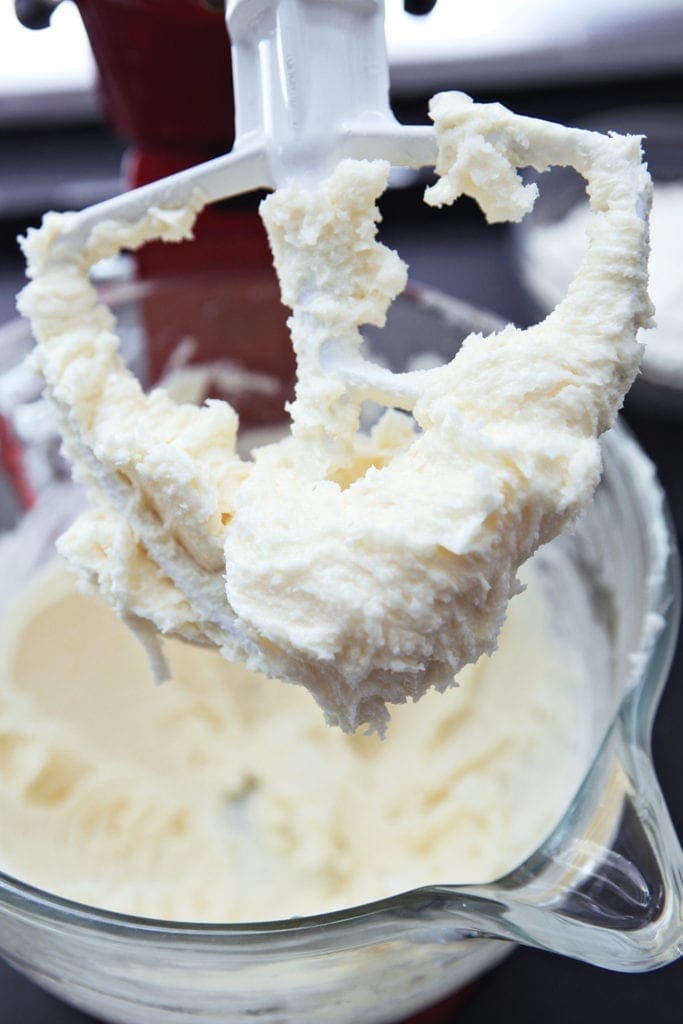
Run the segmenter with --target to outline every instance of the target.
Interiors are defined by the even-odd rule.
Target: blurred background
[[[230,149],[233,117],[228,43],[220,0],[3,0],[0,4],[0,324],[15,317],[14,297],[24,278],[16,237],[48,209],[78,209]],[[393,106],[400,121],[425,122],[428,97],[442,89],[460,88],[482,101],[498,100],[519,112],[575,124],[642,133],[659,192],[666,197],[665,227],[652,231],[655,254],[660,253],[659,321],[667,336],[654,338],[643,375],[627,400],[625,417],[658,467],[680,538],[683,517],[683,2],[673,0],[482,0],[469,4],[453,0],[411,5],[432,10],[418,17],[405,11],[401,0],[386,0]],[[409,171],[396,176],[382,202],[382,237],[409,262],[412,277],[524,326],[537,321],[562,294],[571,270],[569,235],[548,235],[545,229],[561,227],[581,197],[565,180],[549,178],[531,225],[489,227],[469,200],[448,211],[430,211],[420,201],[426,177]],[[519,950],[469,993],[418,1018],[425,1024],[457,1020],[463,1024],[493,1024],[511,1019],[561,1022],[650,1021],[654,1024],[680,1024],[683,1001],[683,972],[680,963],[653,976],[619,976],[536,952]],[[211,267],[227,271],[238,263],[268,264],[269,256],[252,195],[203,213],[194,243],[171,247],[148,245],[133,264],[125,258],[109,271],[116,276],[155,276]],[[679,733],[683,725],[683,658],[679,650],[655,729],[654,756],[664,791],[680,835],[683,824],[683,790]],[[83,1024],[88,1018],[58,1003],[0,965],[0,1016],[12,1024]],[[22,496],[8,497],[0,511],[5,526],[16,513]]]

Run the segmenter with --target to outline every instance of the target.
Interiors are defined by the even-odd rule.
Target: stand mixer
[[[97,62],[105,106],[118,134],[131,144],[124,167],[127,188],[134,188],[199,163],[230,149],[234,139],[235,108],[232,85],[230,43],[225,29],[223,0],[170,0],[161,4],[151,0],[77,0]],[[251,246],[257,250],[255,258],[270,266],[270,258],[258,218],[208,209],[196,226],[191,265],[243,265]],[[377,70],[378,107],[388,113],[381,9],[370,15],[373,4],[364,4],[356,14],[358,31],[366,32],[371,25],[373,36],[364,46]],[[332,114],[334,85],[341,85],[345,59],[334,45],[320,54],[322,77],[317,82],[304,61],[298,60],[298,74],[316,82],[316,95],[327,78],[331,59],[337,58],[340,69],[335,80],[329,80],[323,107]],[[27,27],[45,28],[59,0],[16,0],[17,15]],[[252,115],[246,110],[261,90],[257,83],[247,83],[248,47],[259,42],[253,35],[233,76],[242,78],[242,123]],[[169,260],[178,268],[178,252],[157,246],[151,255],[147,250],[137,258],[144,272],[163,272]],[[228,18],[233,18],[231,33],[246,42],[245,18],[238,5],[229,5]],[[406,0],[405,8],[413,14],[427,14],[436,0]],[[240,236],[240,259],[231,258],[226,235],[236,230]],[[283,22],[283,34],[295,26],[296,13],[284,9],[278,16]],[[287,83],[281,82],[283,104],[302,103],[302,96],[287,95]],[[273,37],[276,4],[270,12],[271,26],[262,30]],[[344,29],[337,14],[330,19],[330,28]],[[271,71],[277,76],[276,58],[271,54]],[[359,82],[358,95],[363,106],[362,88],[368,83]],[[259,5],[261,21],[269,5]],[[312,15],[303,21],[311,30]],[[257,90],[249,96],[244,93],[255,85]],[[262,96],[264,104],[271,104],[270,96]],[[273,97],[273,113],[278,101]],[[376,103],[372,92],[370,106]]]
[[[350,926],[359,923],[358,960],[311,998],[310,1020],[320,1019],[321,1006],[336,1008],[334,995],[348,986],[348,979],[381,970],[390,989],[406,966],[405,956],[430,959],[445,949],[466,961],[470,942],[488,942],[491,936],[527,943],[624,970],[641,970],[667,963],[680,953],[680,854],[647,756],[648,730],[676,626],[671,610],[671,558],[666,544],[651,526],[661,518],[660,496],[632,442],[622,438],[609,441],[614,463],[596,513],[600,527],[597,544],[591,534],[568,541],[592,556],[606,575],[615,564],[614,594],[628,593],[634,579],[652,579],[645,612],[668,623],[642,656],[640,665],[656,664],[657,672],[624,685],[619,714],[605,726],[605,741],[563,823],[531,859],[512,874],[490,885],[463,887],[440,885],[322,922],[321,935],[328,927],[331,947],[322,951],[335,966],[351,947]],[[273,29],[273,3],[258,4],[261,20],[240,22],[249,0],[230,4],[235,36],[244,31],[236,71],[259,99],[240,122],[234,154],[205,166],[210,195],[285,182],[294,177],[322,174],[342,155],[386,155],[411,165],[434,162],[433,140],[429,130],[397,129],[387,109],[385,89],[368,84],[376,105],[370,118],[357,106],[359,94],[353,86],[335,109],[342,120],[325,126],[323,147],[319,132],[304,133],[311,162],[302,165],[290,119],[278,123],[279,145],[271,147],[273,106],[261,94],[276,95],[277,110],[305,112],[286,103],[297,79],[279,76],[286,88],[273,94],[260,88],[266,74],[283,68]],[[63,239],[63,254],[74,250],[101,216],[138,216],[149,204],[189,197],[198,180],[193,171],[76,217]],[[632,481],[647,479],[645,510],[629,534],[629,543],[642,564],[620,565],[610,524],[616,508],[629,508]],[[15,957],[26,959],[39,924],[16,927]],[[300,928],[316,971],[322,953],[306,930],[319,930],[315,919]],[[354,4],[352,17],[376,17],[377,4]],[[624,625],[616,660],[625,663],[632,657]],[[114,969],[100,991],[122,992]],[[265,1019],[282,1019],[276,1003],[258,1009]],[[360,992],[352,1011],[360,1020],[368,995]],[[349,111],[353,133],[347,133],[341,112]],[[296,22],[278,22],[296,35],[300,29]],[[68,977],[70,968],[52,971],[56,978]],[[82,1005],[98,1008],[99,1003],[82,996]],[[325,34],[330,24],[316,23],[315,30]],[[634,612],[631,636],[641,627]],[[123,949],[129,936],[117,936]],[[322,13],[322,3],[307,8]],[[222,961],[215,970],[224,978]],[[253,45],[252,29],[261,42]],[[123,960],[136,955],[127,949]],[[283,0],[282,10],[294,10]],[[289,942],[287,927],[281,936]]]
[[[85,580],[111,586],[110,602],[143,632],[159,676],[164,661],[153,628],[219,647],[228,658],[312,689],[330,720],[351,732],[364,722],[382,732],[389,717],[385,705],[449,685],[461,667],[492,651],[520,564],[576,517],[594,489],[600,462],[593,440],[610,424],[639,363],[635,332],[651,316],[643,264],[650,185],[637,141],[599,136],[511,114],[497,104],[478,106],[461,93],[439,94],[429,106],[435,128],[399,125],[389,107],[382,2],[374,0],[231,0],[226,11],[232,42],[237,119],[232,152],[77,213],[50,215],[22,241],[32,280],[19,299],[39,343],[35,356],[71,459],[79,463],[110,530],[132,523],[163,595],[144,592],[122,572],[110,573],[111,540],[71,552]],[[232,463],[230,406],[201,408],[191,419],[156,391],[146,400],[117,357],[113,317],[92,288],[87,271],[100,260],[156,239],[176,242],[190,237],[197,214],[211,202],[262,189],[277,190],[262,205],[300,367],[288,454],[279,468],[280,448],[250,468]],[[573,299],[516,341],[508,334],[469,355],[440,369],[395,373],[362,355],[360,325],[384,326],[388,306],[405,286],[406,268],[398,255],[375,241],[376,199],[386,186],[390,166],[435,166],[439,181],[424,193],[428,205],[449,205],[465,192],[477,200],[489,221],[518,220],[532,207],[538,189],[521,181],[520,167],[575,166],[594,194],[596,244],[573,281]],[[377,479],[353,465],[365,443],[357,431],[364,400],[414,415],[393,421],[388,460]],[[547,452],[537,449],[536,416],[558,423],[556,466],[577,466],[576,478],[543,486]],[[601,288],[618,311],[608,331],[588,327],[581,305]],[[403,593],[409,545],[418,583],[426,587],[419,602]],[[253,557],[280,515],[288,528],[272,533],[264,577]],[[619,275],[613,275],[611,233],[626,225]],[[566,334],[582,354],[566,388]],[[530,379],[541,362],[558,375],[557,390]],[[596,409],[578,418],[571,397],[578,385]],[[118,401],[138,427],[123,444]],[[296,617],[313,593],[316,631]],[[490,388],[503,399],[480,440],[475,435],[492,410]],[[596,389],[591,369],[597,359],[611,386]],[[364,577],[349,566],[371,555],[378,562]],[[194,482],[179,493],[178,457]],[[322,612],[319,598],[339,571],[339,580]],[[195,625],[177,618],[188,603],[198,616]],[[283,582],[283,598],[272,598],[271,573]],[[335,554],[329,546],[333,521],[342,545]],[[325,501],[314,518],[324,526],[315,534],[309,509]],[[305,578],[292,551],[308,553]],[[372,607],[372,621],[358,621],[357,607]],[[470,451],[453,458],[471,428]],[[510,476],[509,444],[521,460]],[[167,619],[156,614],[167,601],[176,609]],[[386,518],[386,527],[372,540],[373,523]],[[412,503],[404,500],[408,485],[419,488]],[[279,494],[272,516],[264,498]],[[96,515],[83,535],[102,528]],[[214,453],[205,459],[194,435]],[[504,352],[511,343],[516,353],[506,364]],[[343,616],[339,587],[347,587]],[[302,533],[292,544],[290,524]],[[461,414],[466,428],[452,431]]]
[[[292,180],[321,180],[341,159],[385,159],[395,166],[419,167],[435,163],[436,152],[431,128],[400,126],[389,109],[382,0],[282,0],[259,4],[254,0],[233,0],[227,4],[226,16],[232,42],[236,119],[235,141],[232,152],[83,211],[60,239],[54,258],[81,250],[94,226],[104,220],[135,221],[152,206],[181,207],[200,189],[202,205],[256,190],[280,187]]]

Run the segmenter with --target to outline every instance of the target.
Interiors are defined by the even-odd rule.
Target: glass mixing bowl
[[[536,556],[560,634],[574,644],[591,672],[591,756],[573,802],[543,845],[512,873],[490,884],[464,887],[454,878],[373,903],[315,917],[237,925],[179,924],[126,916],[79,905],[0,874],[0,948],[9,963],[51,992],[106,1021],[135,1024],[236,1024],[257,1019],[268,1024],[360,1024],[401,1019],[463,986],[504,956],[517,941],[617,970],[642,971],[666,964],[681,954],[683,858],[656,781],[650,755],[651,724],[669,666],[678,625],[678,561],[662,495],[651,464],[622,426],[604,437],[605,473],[593,504],[572,534],[559,538]],[[246,399],[241,410],[251,426],[278,421],[291,386],[293,367],[273,279],[234,275],[229,288],[217,275],[105,286],[106,297],[117,312],[127,358],[148,383],[171,365],[228,355],[236,366],[277,377],[280,389]],[[6,445],[5,505],[11,515],[11,489],[27,503],[38,493],[38,502],[0,542],[0,602],[7,600],[52,553],[54,539],[71,517],[77,504],[48,424],[14,409],[14,424],[33,440],[29,451]],[[369,347],[393,368],[451,356],[467,333],[496,329],[495,319],[431,290],[412,284],[393,307],[385,330],[368,332]],[[30,396],[31,384],[15,366],[31,342],[25,324],[13,323],[0,332],[0,374],[4,374],[4,412]],[[230,324],[231,343],[225,341],[223,324]]]

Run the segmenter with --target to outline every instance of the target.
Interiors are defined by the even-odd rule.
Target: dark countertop
[[[679,1024],[683,1018],[683,961],[654,974],[632,976],[611,973],[537,951],[520,949],[471,989],[462,1000],[449,1001],[414,1019],[421,1024],[445,1024],[457,1018],[458,1024],[501,1024],[520,1019],[532,1022],[603,1024],[608,1021],[632,1024]],[[396,194],[385,205],[384,240],[395,246],[410,265],[413,277],[477,305],[485,306],[522,326],[534,321],[536,313],[515,276],[512,234],[507,228],[488,228],[470,205],[442,215],[419,207],[412,192],[405,193],[400,223]],[[655,462],[671,508],[679,539],[683,530],[683,398],[667,405],[638,401],[635,395],[627,401],[625,414],[638,439]],[[680,644],[657,719],[654,734],[654,755],[660,781],[679,835],[683,834],[683,790],[679,733],[683,726],[683,651]],[[92,1019],[63,1005],[0,963],[0,1019],[8,1024],[84,1024]],[[0,315],[11,316],[11,293],[21,284],[22,270],[12,241],[13,225],[6,223],[0,234]]]

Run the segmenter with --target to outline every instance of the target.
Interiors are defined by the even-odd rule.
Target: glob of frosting
[[[563,301],[542,323],[523,331],[510,326],[488,337],[471,336],[447,365],[395,375],[361,356],[361,325],[383,325],[386,311],[407,280],[405,264],[376,239],[377,199],[387,185],[388,164],[346,160],[315,189],[287,185],[261,204],[297,355],[298,379],[290,437],[257,450],[251,463],[235,455],[236,415],[225,402],[178,406],[161,389],[146,395],[119,359],[112,315],[99,301],[87,275],[91,264],[122,247],[135,248],[153,237],[186,238],[202,201],[199,195],[186,210],[151,210],[138,224],[100,223],[77,262],[50,253],[70,217],[51,214],[24,242],[31,278],[19,306],[31,319],[38,344],[34,359],[59,414],[65,449],[87,489],[90,506],[59,543],[84,583],[96,588],[144,639],[163,674],[156,632],[219,648],[230,659],[310,690],[330,722],[349,732],[363,725],[382,734],[389,716],[387,705],[448,687],[461,667],[494,650],[510,597],[518,591],[517,571],[538,547],[569,526],[590,501],[600,474],[599,434],[608,429],[638,369],[642,349],[635,334],[652,316],[647,292],[648,216],[651,186],[637,138],[601,135],[517,116],[498,104],[478,105],[459,92],[435,96],[430,106],[438,143],[437,182],[424,196],[433,206],[452,202],[464,193],[475,198],[490,221],[521,218],[532,206],[536,187],[522,183],[519,168],[570,164],[585,177],[593,214],[589,249]],[[359,430],[361,403],[369,398],[388,407],[370,435]]]

